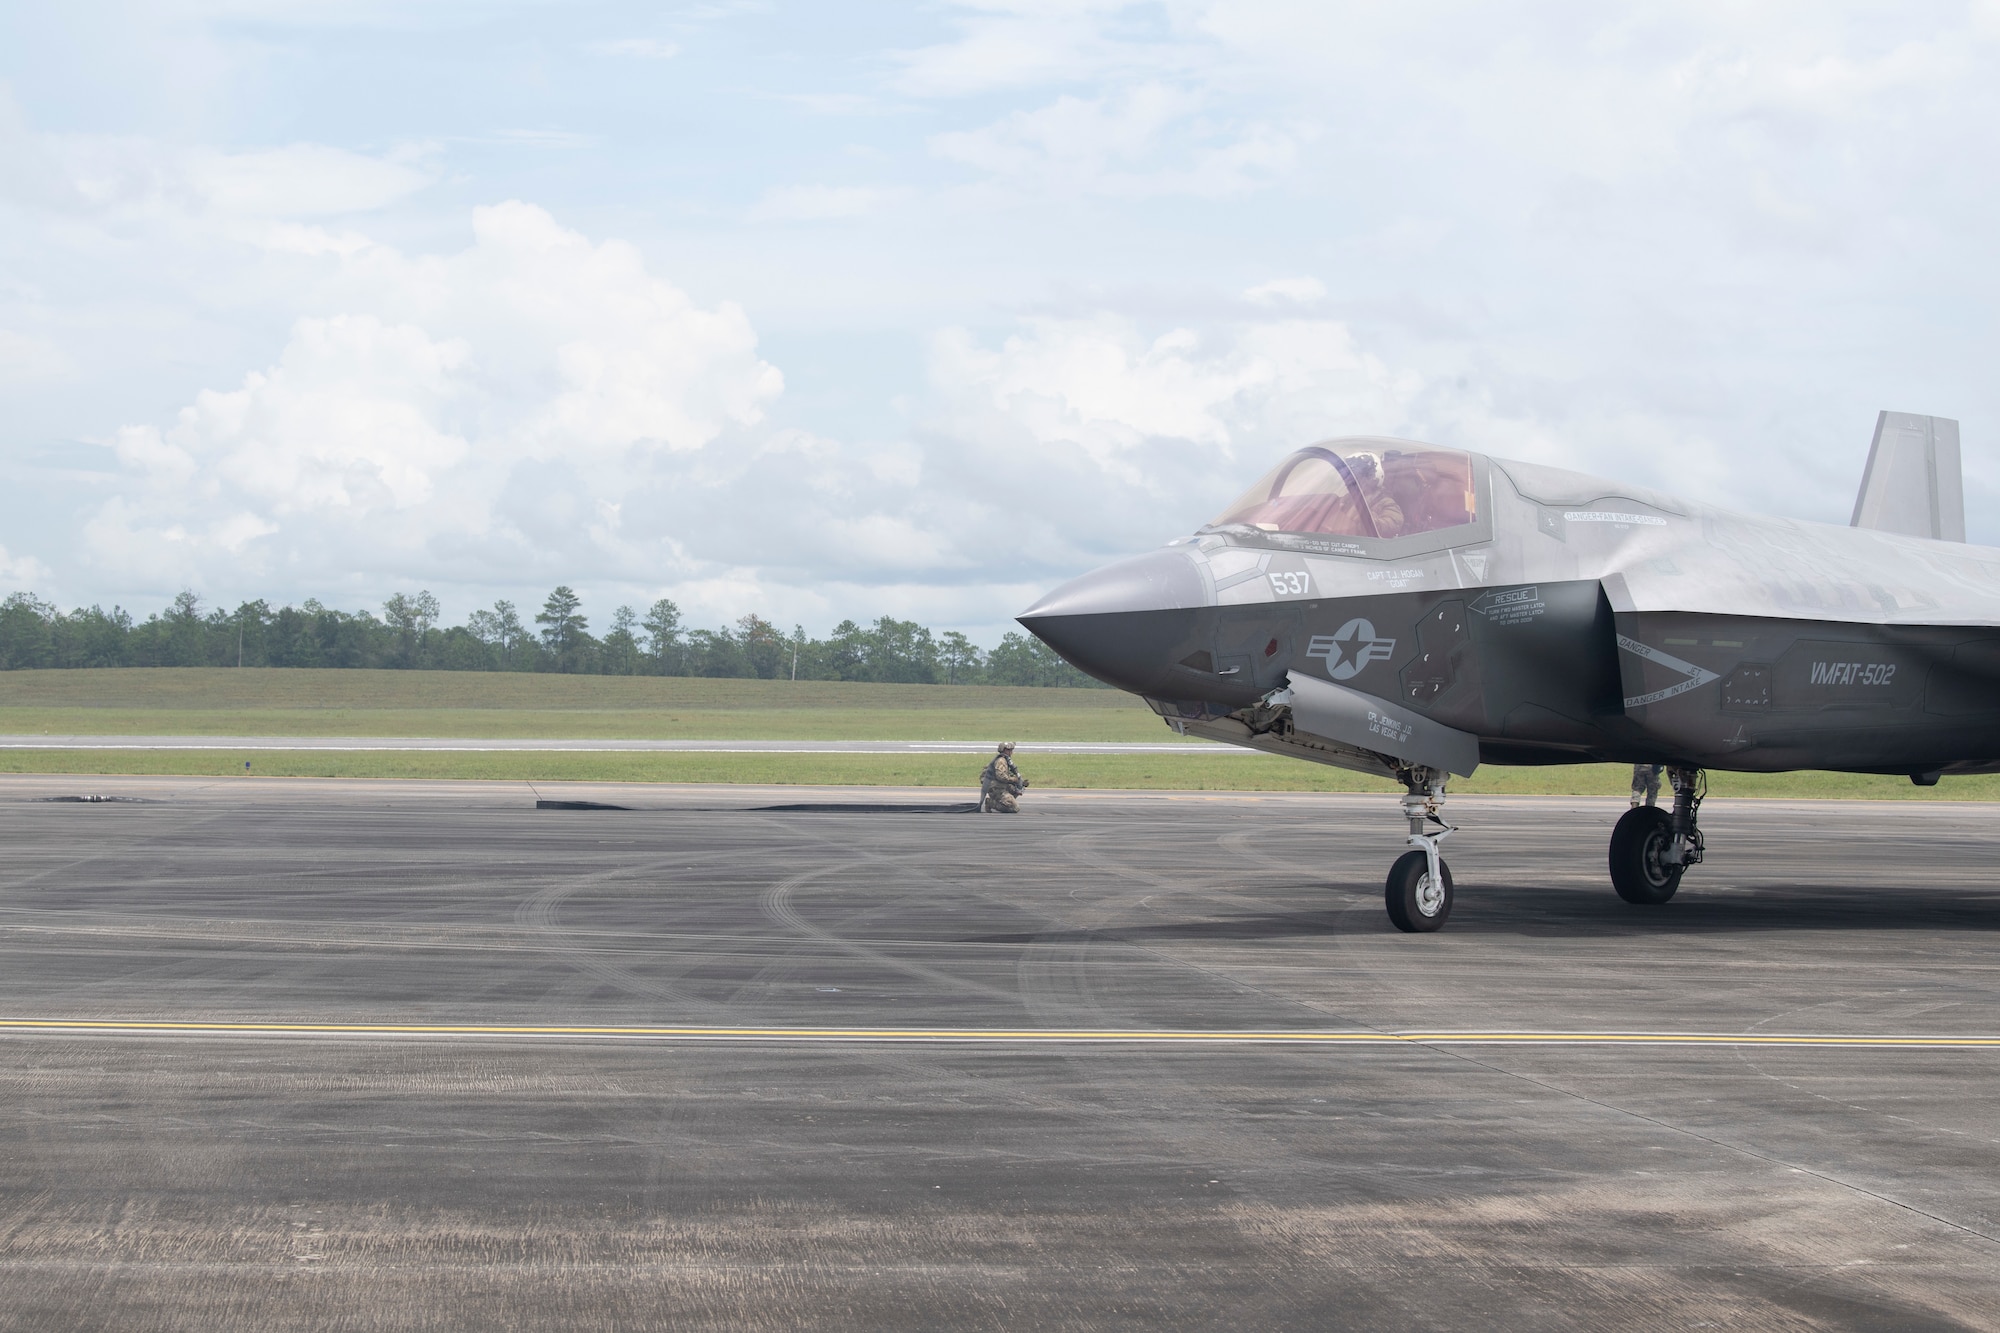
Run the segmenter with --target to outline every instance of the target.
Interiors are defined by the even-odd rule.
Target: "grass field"
[[[33,670],[0,672],[0,709],[129,709],[171,711],[256,710],[313,712],[330,710],[445,711],[605,711],[744,710],[757,708],[1037,712],[1055,702],[1061,709],[1109,713],[1147,710],[1129,695],[1110,689],[1049,689],[1003,686],[960,686],[479,672],[287,669],[134,668],[90,670]]]
[[[242,754],[225,752],[61,750],[0,751],[0,772],[239,776],[247,758],[258,777],[441,778],[535,781],[658,782],[911,786],[977,789],[978,756],[839,754],[788,755],[369,752],[260,751]],[[1041,789],[1313,791],[1399,791],[1395,784],[1334,768],[1262,755],[1038,755],[1025,742],[1018,758],[1024,774]],[[1949,779],[1935,788],[1916,788],[1905,779],[1823,773],[1778,775],[1710,774],[1712,795],[1806,798],[2000,800],[2000,775]],[[1454,793],[1625,795],[1630,769],[1609,764],[1532,768],[1483,767],[1470,779],[1452,779]]]
[[[1322,766],[1218,748],[1216,755],[1036,755],[1036,741],[1168,741],[1173,736],[1139,701],[1116,691],[391,671],[135,669],[127,670],[0,672],[0,733],[517,738],[1019,740],[1023,770],[1041,788],[1394,791],[1393,784]],[[246,758],[257,776],[498,779],[536,781],[730,782],[975,788],[980,761],[974,756],[360,752],[85,751],[52,749],[0,751],[0,773],[242,775]],[[1709,778],[1714,795],[1826,798],[2000,800],[2000,775],[1949,779],[1934,788],[1916,788],[1905,779],[1821,773],[1754,775],[1716,773]],[[1470,780],[1453,780],[1454,792],[1623,795],[1630,771],[1610,764],[1535,768],[1483,768]]]
[[[1145,741],[1172,739],[1158,718],[1134,698],[1119,691],[977,686],[912,686],[857,683],[357,670],[109,669],[105,670],[0,672],[0,733],[15,735],[210,735],[513,738],[994,740]]]

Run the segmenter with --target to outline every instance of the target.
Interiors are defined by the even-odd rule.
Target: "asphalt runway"
[[[1457,907],[1444,933],[1406,937],[1388,927],[1378,886],[1401,841],[1393,796],[1031,793],[1019,818],[937,813],[938,791],[120,778],[0,778],[0,1327],[65,1329],[1218,1327],[1927,1329],[2000,1326],[2000,832],[1992,805],[1710,801],[1708,860],[1664,908],[1626,907],[1604,880],[1604,844],[1620,805],[1582,797],[1452,800]],[[535,809],[551,796],[631,809]]]

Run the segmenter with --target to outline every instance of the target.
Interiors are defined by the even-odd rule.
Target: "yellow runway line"
[[[903,1043],[1046,1045],[1086,1044],[1379,1046],[1412,1045],[1564,1045],[2000,1049],[2000,1036],[1975,1035],[1640,1032],[1212,1030],[823,1027],[737,1027],[169,1021],[130,1019],[0,1019],[0,1035],[413,1038],[418,1039],[592,1039],[699,1042]]]

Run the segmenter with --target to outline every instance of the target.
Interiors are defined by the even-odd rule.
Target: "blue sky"
[[[1186,532],[1293,445],[1340,433],[1394,433],[1601,472],[1736,506],[1844,522],[1879,407],[1961,419],[1973,539],[2000,541],[1995,237],[2000,235],[2000,5],[1151,3],[797,4],[183,3],[6,7],[0,20],[0,587],[149,608],[189,586],[216,603],[257,595],[358,605],[428,586],[453,614],[571,582],[596,612],[671,594],[702,624],[753,610],[818,632],[843,616],[905,615],[992,639],[1039,590],[1090,565]]]

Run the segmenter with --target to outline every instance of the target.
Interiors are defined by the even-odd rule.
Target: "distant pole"
[[[243,665],[243,626],[239,619],[239,649],[237,667],[240,669]]]
[[[798,643],[795,636],[793,644],[793,648],[791,672],[791,679],[795,684],[797,673],[798,651]]]

